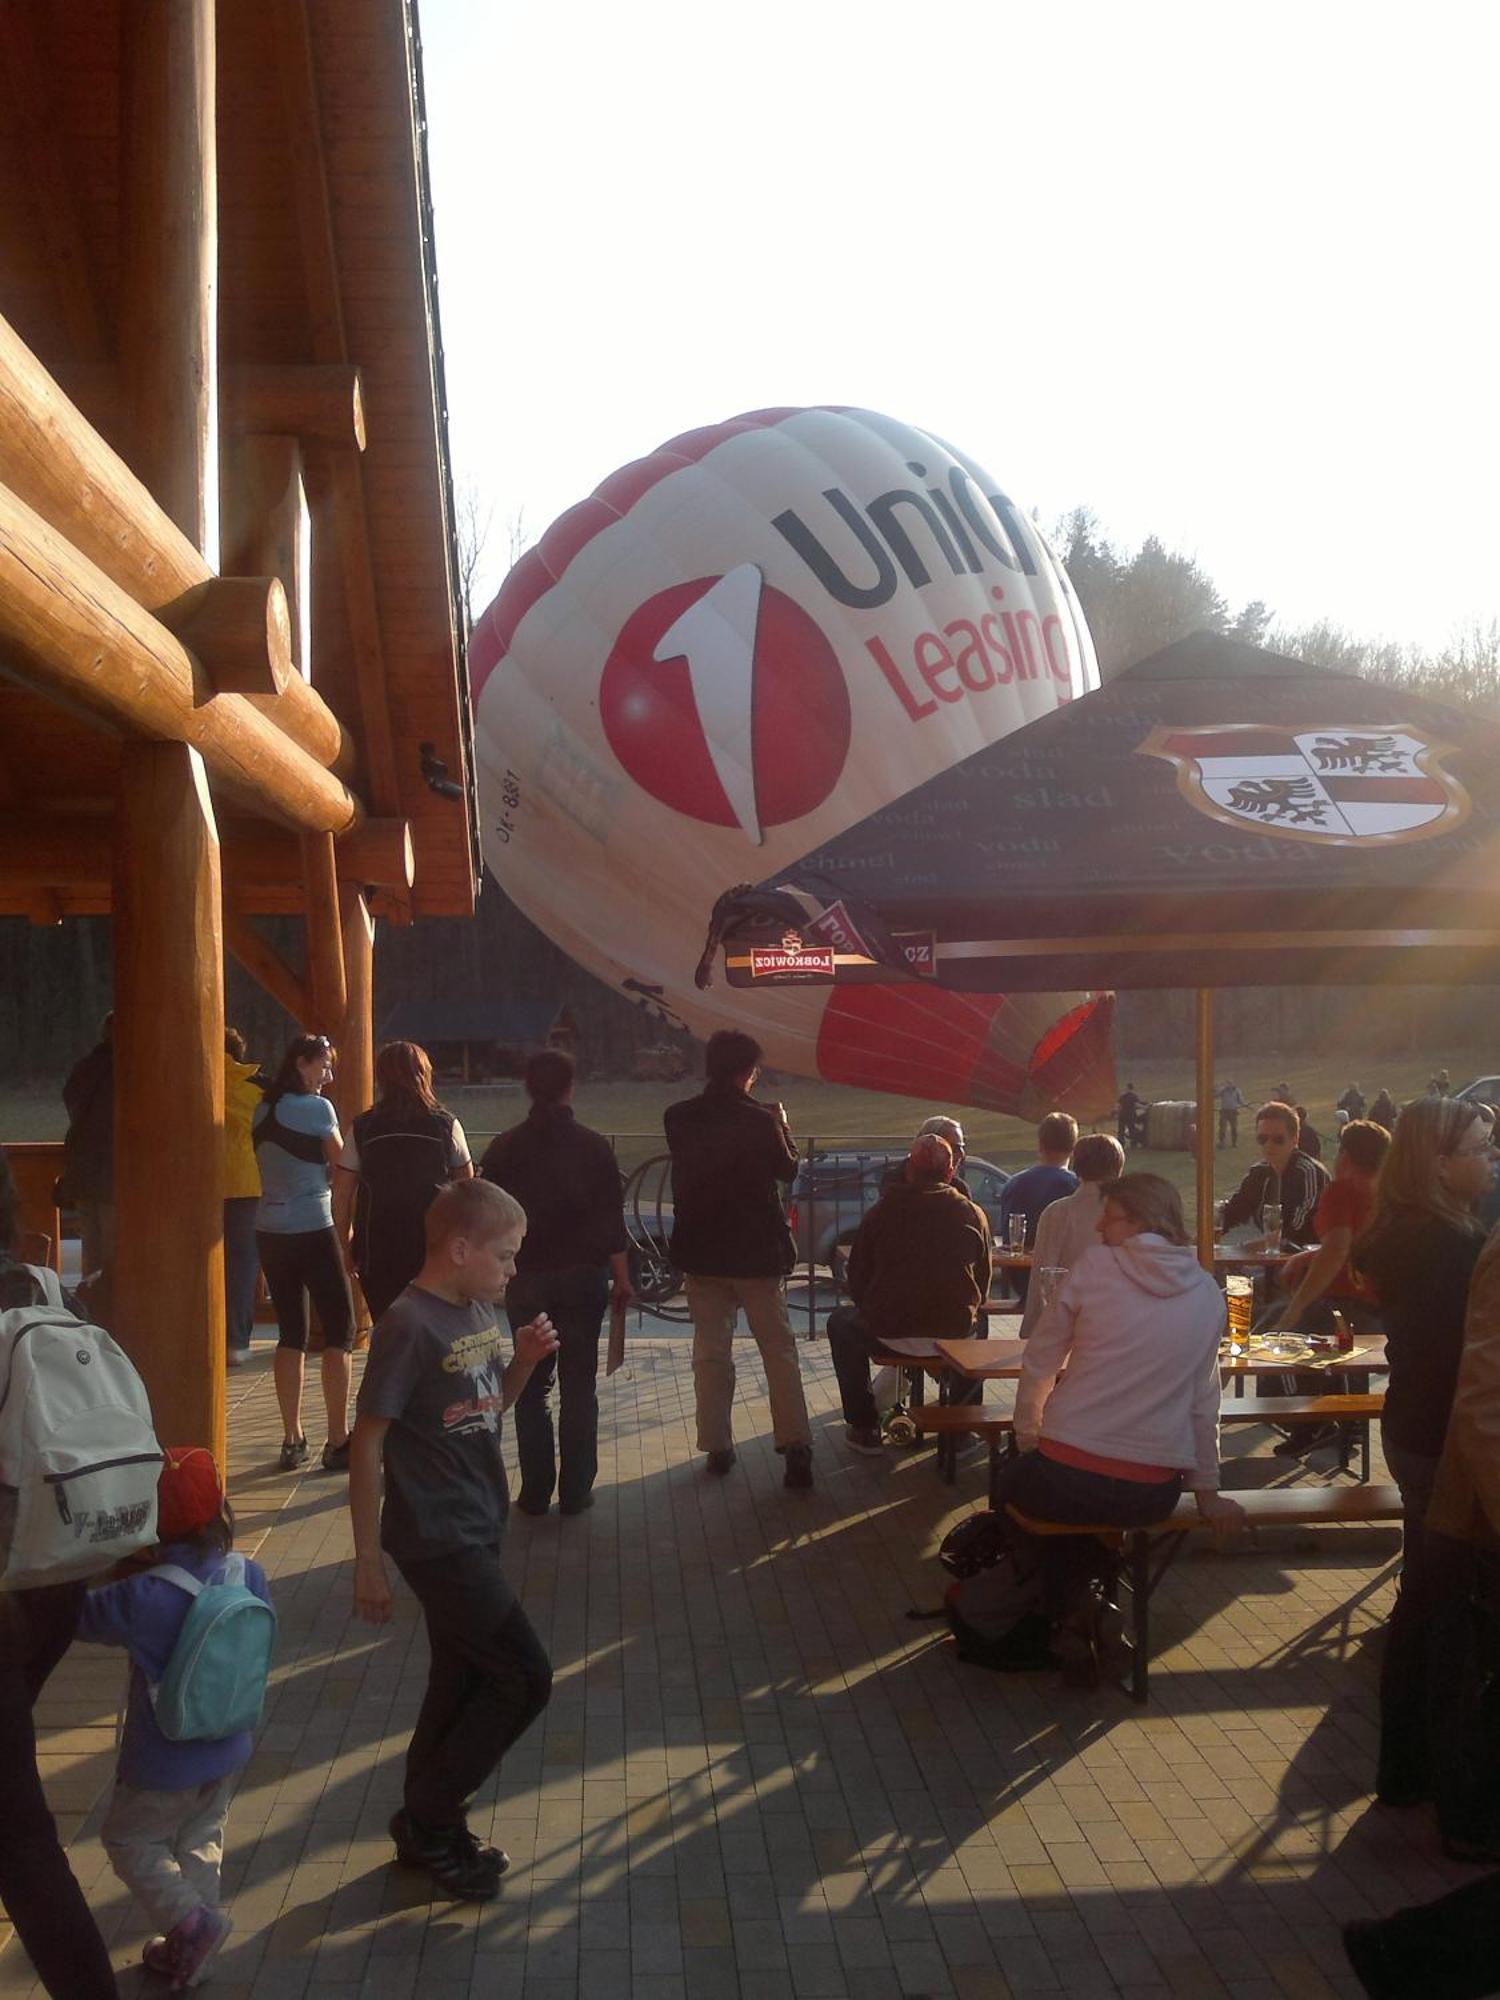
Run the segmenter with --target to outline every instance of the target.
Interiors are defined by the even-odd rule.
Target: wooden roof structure
[[[166,1434],[223,1437],[219,1152],[222,1117],[222,954],[226,945],[302,1024],[340,1043],[339,1107],[346,1116],[370,1101],[373,922],[472,914],[479,870],[471,733],[455,552],[415,0],[0,0],[0,721],[0,915],[47,923],[99,913],[114,917],[117,1145],[144,1172],[120,1175],[114,1329],[140,1361]],[[268,913],[303,916],[307,951],[300,967],[275,952],[253,920]],[[170,1120],[152,1103],[168,1070],[180,1086]],[[181,1389],[187,1362],[210,1382],[206,1401]]]
[[[391,915],[454,915],[472,912],[478,868],[474,814],[427,788],[418,747],[425,742],[471,798],[468,708],[461,675],[431,223],[422,135],[419,60],[410,7],[395,0],[274,0],[217,9],[217,296],[221,476],[227,490],[251,472],[259,490],[283,472],[286,456],[265,440],[296,441],[310,523],[306,598],[311,686],[338,725],[336,767],[369,818],[408,820],[415,857],[410,894],[387,895]],[[118,376],[127,195],[121,181],[127,35],[136,14],[123,0],[6,0],[0,36],[6,111],[0,131],[0,308],[14,333],[109,445],[139,471]],[[0,816],[95,812],[115,784],[119,740],[39,690],[7,681],[0,705]],[[63,914],[107,912],[109,876],[85,865],[55,882],[7,866],[0,845],[0,914],[36,914],[38,890],[50,891]],[[220,574],[242,574],[260,536],[255,507],[223,494]],[[256,910],[301,912],[300,884],[258,883]]]

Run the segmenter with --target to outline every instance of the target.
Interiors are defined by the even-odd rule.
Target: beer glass
[[[1026,1249],[1027,1219],[1024,1214],[1012,1214],[1008,1219],[1008,1246],[1013,1253],[1022,1253]]]
[[[1272,1203],[1264,1205],[1261,1211],[1261,1219],[1266,1248],[1271,1251],[1278,1251],[1281,1246],[1282,1222],[1282,1209],[1280,1205]]]
[[[1253,1281],[1248,1275],[1230,1273],[1225,1282],[1228,1322],[1229,1352],[1232,1357],[1239,1357],[1247,1351],[1253,1312]]]
[[[1039,1285],[1041,1305],[1045,1309],[1050,1306],[1068,1273],[1068,1267],[1052,1266],[1041,1266],[1035,1273],[1035,1281]]]

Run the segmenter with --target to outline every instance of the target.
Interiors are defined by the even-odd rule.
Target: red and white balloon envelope
[[[977,464],[930,435],[867,410],[826,408],[764,410],[682,436],[621,469],[557,521],[513,570],[470,638],[485,859],[507,896],[584,967],[658,1016],[705,1035],[722,1026],[748,1029],[780,1070],[952,1104],[1032,1114],[1059,1104],[1094,1112],[1113,1100],[1107,997],[956,994],[930,984],[784,984],[700,991],[693,981],[714,902],[733,883],[766,882],[856,823],[1098,682],[1092,642],[1065,572],[1030,519]]]

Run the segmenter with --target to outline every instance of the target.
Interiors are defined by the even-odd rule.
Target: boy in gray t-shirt
[[[500,1414],[517,1399],[535,1365],[557,1350],[557,1337],[545,1314],[515,1330],[513,1359],[506,1366],[494,1309],[514,1270],[526,1217],[514,1199],[488,1182],[467,1180],[445,1186],[427,1211],[424,1268],[377,1323],[358,1400],[350,1467],[350,1497],[355,1547],[355,1614],[376,1625],[389,1620],[392,1600],[382,1552],[388,1552],[423,1607],[431,1654],[428,1686],[407,1756],[403,1805],[390,1822],[399,1862],[425,1869],[456,1898],[493,1898],[509,1859],[469,1832],[466,1807],[510,1746],[543,1710],[551,1692],[551,1663],[501,1570],[500,1550],[509,1506],[500,1441]]]

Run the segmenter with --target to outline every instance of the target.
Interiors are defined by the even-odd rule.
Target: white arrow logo
[[[715,770],[739,825],[756,845],[764,842],[757,805],[753,757],[753,706],[757,627],[764,578],[757,565],[739,565],[720,578],[675,621],[658,643],[652,658],[659,664],[686,658],[697,715]]]

